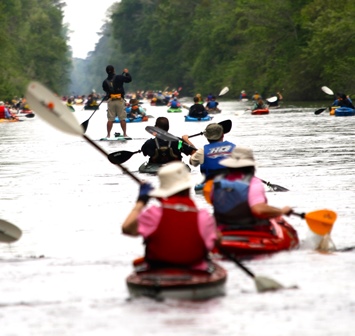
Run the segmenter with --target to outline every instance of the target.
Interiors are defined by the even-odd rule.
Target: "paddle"
[[[267,98],[266,101],[268,101],[270,103],[276,102],[278,99],[278,97],[276,96],[272,96],[274,97]]]
[[[109,154],[108,157],[109,161],[114,164],[120,164],[125,162],[131,158],[134,154],[139,153],[142,151],[140,150],[133,152],[132,152],[124,150],[122,151],[120,151]]]
[[[218,97],[220,97],[224,95],[229,92],[229,88],[228,87],[224,87],[220,92],[218,95]],[[188,109],[189,109],[189,107],[185,105],[182,105],[183,108]]]
[[[260,180],[274,191],[277,192],[277,191],[284,192],[289,191],[288,189],[281,186],[274,184],[269,183],[271,182],[267,182],[261,179]]]
[[[329,88],[326,86],[322,86],[321,89],[323,92],[329,95],[333,95],[334,97],[334,92]],[[322,108],[315,111],[314,113],[317,115],[321,114],[323,112],[329,108],[327,106],[326,108]]]
[[[229,253],[220,245],[218,245],[218,250],[226,257],[230,260],[232,261],[240,268],[249,276],[254,279],[254,281],[257,291],[261,293],[261,292],[274,291],[281,289],[298,288],[295,286],[287,288],[286,288],[282,285],[274,280],[273,279],[262,276],[257,276],[252,272],[238,260],[235,256],[235,255]]]
[[[0,242],[10,243],[13,242],[17,241],[22,236],[22,232],[19,228],[12,224],[4,220],[0,220]]]
[[[151,134],[160,138],[167,141],[177,141],[181,140],[181,139],[159,128],[152,126],[148,126],[144,129]],[[288,189],[278,185],[274,184],[272,184],[263,180],[260,180],[275,191],[283,191],[281,192],[289,191]],[[231,127],[231,123],[230,119],[225,121],[221,122],[218,124],[225,123],[223,124],[227,127],[226,129],[228,130],[229,121]],[[201,132],[197,134],[193,136],[195,136],[203,134],[203,132]],[[198,150],[195,148],[194,148],[194,149]]]
[[[145,129],[147,132],[164,140],[169,141],[181,141],[182,139],[157,127],[153,126],[147,126]],[[232,125],[232,121],[228,119],[218,123],[218,124],[222,126],[224,134],[228,133],[231,129]],[[188,137],[190,138],[205,134],[203,132],[199,132],[200,133],[198,133]]]
[[[104,155],[107,157],[108,155],[105,151],[92,140],[84,134],[85,132],[82,126],[77,121],[75,117],[71,112],[54,93],[49,90],[40,83],[33,81],[28,86],[25,96],[38,115],[54,127],[64,132],[77,136],[81,136],[94,147]],[[138,183],[142,183],[137,177],[123,166],[118,163],[115,163],[121,168],[123,172],[127,174]]]
[[[124,150],[120,151],[109,154],[108,157],[109,161],[114,164],[119,163],[123,163],[130,159],[134,154],[139,153],[142,151],[140,150],[133,152],[132,152]],[[219,123],[223,128],[224,132],[224,133],[228,133],[231,130],[232,124],[231,120],[226,120]],[[196,134],[189,136],[189,138],[199,136],[199,135],[203,135],[203,132],[201,132]],[[167,140],[170,141],[179,141],[183,139],[176,137],[175,136],[174,140]]]
[[[317,110],[314,112],[316,116],[317,115],[318,115],[322,113],[323,112],[329,108],[327,106],[326,108],[322,108]]]
[[[99,108],[102,103],[106,98],[108,96],[105,96],[101,101],[97,107],[96,107],[94,111],[91,115],[86,121],[81,124],[82,128],[83,128],[83,132],[85,133],[88,127],[89,121],[91,118]]]
[[[337,217],[337,215],[334,211],[325,209],[323,210],[319,210],[307,213],[299,213],[293,212],[290,214],[302,217],[300,218],[305,219],[310,229],[315,233],[323,236],[330,233],[332,229],[334,223]]]

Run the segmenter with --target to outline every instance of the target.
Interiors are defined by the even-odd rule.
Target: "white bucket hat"
[[[160,182],[160,187],[153,190],[149,194],[149,196],[158,197],[168,197],[186,189],[188,189],[203,181],[203,176],[199,181],[195,181],[192,177],[190,173],[185,164],[179,161],[175,161],[167,164],[158,170],[158,175]]]
[[[222,165],[231,168],[237,168],[253,166],[257,166],[257,165],[254,159],[253,152],[250,148],[235,147],[232,152],[229,158],[224,159],[219,162]]]

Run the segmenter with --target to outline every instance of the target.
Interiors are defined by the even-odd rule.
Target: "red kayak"
[[[252,111],[251,114],[254,115],[258,115],[269,114],[269,109],[267,108],[263,109],[257,109]]]
[[[225,293],[225,284],[227,277],[227,271],[216,263],[212,263],[209,272],[196,270],[177,268],[171,268],[145,269],[145,262],[135,261],[135,270],[126,280],[127,285],[131,298],[143,297],[149,297],[158,300],[162,300],[168,298],[187,300],[205,300],[224,295]]]
[[[299,245],[299,239],[296,230],[281,217],[270,220],[271,226],[271,231],[265,231],[237,230],[223,231],[222,233],[223,237],[221,242],[223,249],[238,257],[273,253],[286,250],[296,249]],[[213,252],[218,253],[217,247]]]

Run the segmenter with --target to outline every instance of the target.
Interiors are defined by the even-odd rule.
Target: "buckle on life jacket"
[[[112,100],[115,100],[123,98],[122,97],[120,93],[118,94],[111,94],[110,97]]]

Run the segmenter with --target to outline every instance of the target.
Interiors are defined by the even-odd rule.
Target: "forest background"
[[[65,0],[2,0],[0,4],[0,99],[4,100],[22,96],[30,80],[38,80],[60,95],[76,95],[89,94],[93,89],[102,93],[101,85],[106,76],[105,68],[108,63],[114,65],[118,74],[124,68],[128,68],[133,78],[127,90],[162,90],[166,88],[182,88],[182,94],[191,96],[197,92],[204,94],[219,92],[222,87],[229,86],[231,98],[237,98],[242,89],[252,94],[256,90],[265,97],[283,89],[290,100],[317,100],[325,99],[320,87],[324,85],[351,95],[355,89],[355,80],[351,72],[355,67],[355,45],[353,41],[355,34],[355,2],[350,0],[337,1],[329,0],[126,0],[113,4],[107,13],[106,23],[101,28],[99,41],[85,59],[73,58],[68,41],[69,27],[63,23]]]

